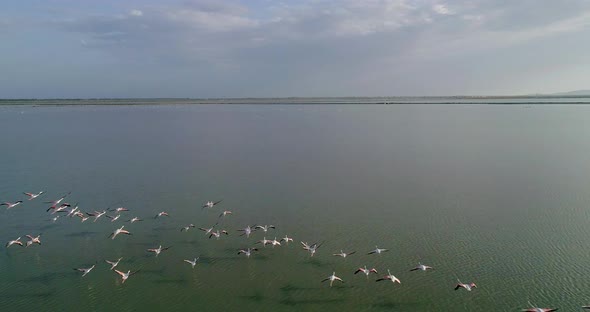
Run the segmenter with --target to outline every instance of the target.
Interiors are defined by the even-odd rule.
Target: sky
[[[0,11],[0,98],[122,98],[137,97],[218,98],[253,97],[508,95],[547,93],[586,89],[590,89],[590,1],[586,0],[286,0],[184,0],[180,1],[126,0],[22,0],[4,2]]]

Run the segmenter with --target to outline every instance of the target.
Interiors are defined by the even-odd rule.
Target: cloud
[[[404,0],[364,0],[237,1],[225,0],[206,0],[127,7],[115,13],[91,14],[72,14],[50,24],[54,29],[73,35],[83,48],[104,53],[126,65],[132,64],[160,72],[167,70],[185,73],[186,77],[210,86],[217,83],[239,90],[253,89],[270,91],[284,94],[296,89],[315,90],[319,93],[323,82],[328,81],[334,90],[358,90],[359,86],[370,88],[391,81],[401,81],[411,76],[428,71],[426,64],[449,64],[458,58],[478,55],[491,51],[521,46],[533,41],[547,40],[558,35],[583,31],[589,27],[590,3],[580,0],[561,2],[549,0]]]
[[[454,14],[446,5],[442,4],[437,4],[432,7],[432,8],[437,14],[444,15],[450,15]]]

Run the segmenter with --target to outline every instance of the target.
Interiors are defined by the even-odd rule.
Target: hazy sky
[[[0,11],[0,98],[89,97],[266,97],[291,96],[478,95],[545,93],[590,88],[590,1],[586,0],[331,0],[252,1],[222,0],[185,1],[119,0],[21,0],[4,2]]]

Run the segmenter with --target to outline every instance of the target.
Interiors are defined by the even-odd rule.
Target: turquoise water
[[[589,302],[588,215],[590,178],[590,105],[453,105],[175,105],[111,106],[0,106],[0,201],[25,200],[24,204],[8,210],[0,206],[0,238],[7,241],[23,235],[42,233],[42,246],[5,248],[0,255],[0,311],[117,311],[198,309],[208,311],[339,311],[481,311],[486,310],[515,311],[528,305],[526,301],[572,311]],[[71,191],[68,202],[77,203],[84,212],[122,206],[129,208],[117,222],[70,219],[63,216],[53,223],[45,202]],[[266,238],[291,236],[296,241],[287,246],[263,248],[249,259],[236,253],[239,248],[253,247],[264,235],[256,231],[248,240],[236,230],[252,224],[274,224]],[[198,229],[180,233],[180,228],[192,222],[198,227],[213,226],[222,210],[234,211],[218,225],[231,234],[210,240]],[[353,275],[357,267],[368,265],[384,276],[389,268],[402,284],[375,283],[376,276]],[[139,271],[123,284],[104,261],[124,257],[117,269]],[[300,241],[324,242],[313,259],[300,247]],[[474,291],[453,290],[457,279],[479,285]],[[320,281],[334,272],[346,282],[331,287]],[[107,236],[122,225],[134,234],[110,240]],[[408,272],[419,262],[436,267],[432,272]],[[158,257],[145,251],[158,245],[173,246]],[[96,268],[83,278],[73,268],[90,266],[96,262]],[[224,200],[211,210],[200,209],[205,200]],[[37,199],[28,202],[22,192],[47,192]],[[365,254],[377,246],[391,250],[378,256]],[[181,260],[201,256],[195,270]],[[358,252],[344,259],[331,255],[341,250]],[[146,221],[131,224],[121,222],[137,215]],[[155,213],[168,210],[170,218],[154,219]]]

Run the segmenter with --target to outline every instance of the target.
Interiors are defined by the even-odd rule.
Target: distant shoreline
[[[385,105],[408,104],[439,104],[443,105],[460,104],[516,105],[563,104],[590,104],[590,96],[573,95],[567,96],[560,96],[553,95],[549,96],[456,96],[444,97],[440,96],[422,97],[314,97],[310,98],[302,97],[276,98],[220,98],[212,99],[168,98],[115,98],[93,99],[0,99],[0,105],[54,106],[89,105],[191,105],[236,104],[259,105],[321,105],[334,104],[338,105],[351,104],[366,104]]]

